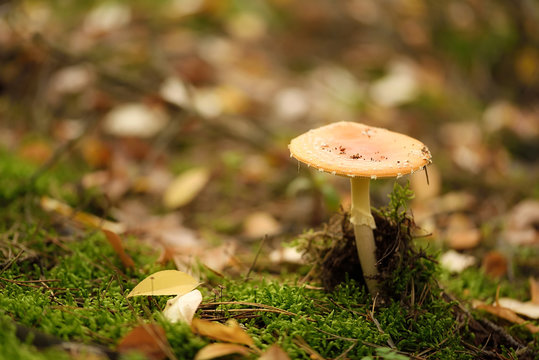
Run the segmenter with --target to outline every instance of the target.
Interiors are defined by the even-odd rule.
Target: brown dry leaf
[[[531,303],[535,304],[539,304],[539,282],[533,278],[531,276],[529,279],[530,284],[531,302]]]
[[[148,359],[155,360],[159,360],[167,358],[167,355],[171,353],[170,346],[168,343],[164,329],[160,326],[155,324],[145,324],[137,326],[126,335],[122,339],[118,345],[117,350],[121,353],[125,353],[133,351],[137,351],[143,353]]]
[[[111,165],[112,159],[112,149],[108,144],[101,140],[95,137],[93,137],[85,140],[81,145],[81,149],[82,155],[87,164],[94,168],[105,168]]]
[[[290,360],[290,358],[288,355],[282,348],[275,344],[274,344],[268,348],[262,355],[259,359],[260,360]]]
[[[501,253],[497,251],[489,251],[484,257],[482,263],[482,267],[485,273],[489,276],[495,278],[499,278],[503,276],[507,273],[508,267],[508,262],[505,256]]]
[[[35,164],[41,165],[46,163],[51,157],[53,153],[53,151],[50,144],[42,140],[38,140],[29,142],[22,145],[18,150],[18,155],[22,158]]]
[[[119,256],[122,263],[126,268],[135,268],[135,264],[131,257],[125,252],[123,245],[122,240],[119,235],[113,232],[103,229],[102,231],[118,256]]]
[[[236,321],[229,320],[226,325],[216,322],[199,319],[193,319],[191,326],[193,332],[200,335],[209,337],[216,340],[247,345],[254,348],[255,346],[251,337],[240,327]]]
[[[474,308],[486,311],[492,314],[509,321],[516,324],[523,325],[527,329],[533,334],[538,333],[539,331],[539,327],[529,323],[520,317],[513,311],[509,309],[503,307],[484,304],[481,303],[474,306],[476,307]]]
[[[97,228],[110,231],[119,234],[125,233],[126,229],[124,225],[120,223],[112,222],[88,213],[80,211],[77,211],[68,205],[55,199],[43,196],[40,202],[41,207],[46,211],[55,212],[80,224],[80,225]]]
[[[539,305],[529,302],[522,302],[514,299],[508,298],[500,298],[498,301],[499,306],[504,307],[511,310],[520,315],[526,316],[528,318],[535,319],[539,319]]]
[[[194,359],[197,360],[207,360],[233,354],[240,354],[246,356],[250,354],[250,350],[242,345],[223,343],[213,343],[206,346],[199,351],[196,355]]]

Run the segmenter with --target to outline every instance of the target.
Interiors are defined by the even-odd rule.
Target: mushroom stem
[[[376,265],[376,249],[373,232],[376,227],[374,219],[371,213],[370,206],[369,186],[370,182],[370,178],[354,177],[351,180],[351,216],[350,220],[354,227],[355,240],[361,266],[366,283],[369,291],[372,295],[376,295],[378,288],[378,283],[374,278],[378,273]]]

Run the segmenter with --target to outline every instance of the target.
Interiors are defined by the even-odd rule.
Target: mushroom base
[[[430,281],[432,273],[424,262],[431,263],[427,256],[413,247],[411,232],[414,226],[412,220],[408,218],[398,224],[378,212],[373,212],[377,228],[373,230],[376,246],[376,253],[378,274],[375,278],[379,285],[379,299],[402,299],[408,297],[413,290],[416,294],[421,292],[426,282]],[[333,217],[324,230],[310,234],[304,237],[307,242],[304,246],[306,253],[307,261],[314,263],[317,271],[315,273],[322,283],[325,289],[330,291],[348,279],[353,279],[366,286],[357,252],[353,224],[349,222],[350,213],[343,213]],[[413,275],[420,269],[420,275]]]

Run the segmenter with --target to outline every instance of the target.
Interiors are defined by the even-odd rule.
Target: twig
[[[248,302],[234,301],[226,301],[224,302],[217,302],[201,304],[200,307],[201,308],[205,306],[211,307],[209,306],[228,305],[238,305],[247,306],[258,307],[262,309],[273,310],[273,312],[275,312],[291,316],[298,316],[297,314],[268,305]]]
[[[346,358],[348,353],[357,345],[358,341],[357,340],[347,348],[342,354],[335,358],[335,360],[339,360],[344,359]]]
[[[0,275],[6,271],[14,263],[25,251],[26,250],[21,250],[21,251],[17,253],[17,255],[8,261],[3,267],[0,271]]]
[[[374,316],[375,315],[371,313],[370,316],[373,322],[376,326],[380,334],[385,334],[385,333],[381,327],[380,323],[378,321]],[[387,342],[389,346],[393,349],[397,349],[390,335],[388,333],[388,338]]]
[[[284,310],[276,311],[278,310],[259,308],[261,309],[228,309],[225,311],[230,312],[269,312],[288,315]],[[206,312],[222,312],[222,310],[210,309],[207,309],[202,311]]]
[[[292,340],[295,345],[296,345],[309,354],[310,358],[314,360],[325,360],[320,354],[310,347],[306,341],[301,337],[297,336]]]
[[[262,239],[254,259],[246,275],[245,280],[246,282],[249,278],[249,277],[255,266],[262,249],[268,237],[266,234]]]

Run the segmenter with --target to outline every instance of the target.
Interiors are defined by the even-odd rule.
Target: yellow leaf
[[[84,226],[92,227],[110,231],[119,234],[124,233],[126,229],[124,224],[109,221],[91,214],[73,209],[73,208],[66,204],[55,199],[43,196],[40,203],[42,208],[46,211],[54,212],[75,221],[77,223]]]
[[[149,276],[142,281],[131,291],[127,297],[138,296],[181,295],[188,293],[194,289],[199,285],[199,282],[189,275],[183,272],[175,270],[163,270],[165,271],[160,271]]]
[[[187,204],[194,199],[207,183],[211,174],[208,169],[201,167],[185,171],[177,177],[168,187],[163,196],[163,203],[168,209],[177,208]]]
[[[226,325],[216,322],[212,322],[200,319],[193,319],[191,326],[193,332],[216,340],[247,345],[251,347],[255,347],[254,343],[251,337],[240,327],[236,321],[229,321]]]
[[[241,345],[234,344],[220,343],[213,343],[206,346],[199,351],[196,355],[194,359],[197,360],[207,360],[228,355],[235,354],[247,355],[250,353],[249,349]]]

